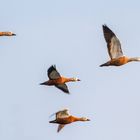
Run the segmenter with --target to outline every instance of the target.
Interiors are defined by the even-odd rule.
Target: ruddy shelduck
[[[105,66],[120,66],[125,64],[129,62],[136,61],[140,61],[140,57],[135,57],[131,58],[124,56],[121,48],[121,44],[119,40],[116,36],[111,29],[110,29],[105,25],[101,26],[103,27],[103,31],[104,37],[107,43],[107,47],[109,55],[111,60],[110,60],[107,62],[99,66],[102,66],[100,67]]]
[[[0,36],[16,36],[16,34],[12,32],[0,32]]]
[[[52,65],[48,70],[48,74],[49,80],[42,83],[39,85],[43,85],[54,86],[58,88],[64,92],[66,93],[70,93],[69,92],[67,85],[64,83],[71,82],[80,81],[80,79],[76,78],[68,78],[61,76],[57,70],[55,65]]]
[[[52,121],[48,122],[50,123],[54,123],[59,124],[57,131],[58,132],[66,125],[74,122],[81,121],[90,121],[90,120],[84,117],[79,118],[74,116],[70,115],[68,109],[64,109],[64,110],[59,111],[55,113],[56,115],[56,119]]]

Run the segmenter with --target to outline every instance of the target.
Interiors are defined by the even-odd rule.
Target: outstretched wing
[[[113,32],[105,25],[103,25],[103,29],[104,37],[107,43],[108,51],[109,55],[111,59],[116,58],[118,58],[124,55],[123,54],[121,47],[121,44],[119,40]]]
[[[56,112],[56,119],[65,118],[69,117],[70,115],[68,109],[66,109]]]
[[[68,94],[69,94],[69,92],[68,88],[66,84],[57,84],[59,85],[55,85],[55,86],[64,92]]]
[[[49,79],[53,80],[54,79],[60,78],[61,77],[59,73],[56,69],[56,67],[57,66],[53,65],[48,69],[48,75]]]
[[[56,115],[56,120],[57,118],[68,117],[70,115],[68,109],[63,109],[63,110],[56,112],[50,115],[49,117],[51,117],[55,115]]]
[[[57,132],[58,132],[66,125],[59,124],[58,127]]]

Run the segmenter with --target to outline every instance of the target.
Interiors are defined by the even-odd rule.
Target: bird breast
[[[110,62],[111,65],[120,66],[124,64],[128,63],[128,58],[124,56],[116,59],[112,59]]]
[[[61,77],[57,79],[50,80],[47,82],[49,86],[50,85],[54,85],[63,84],[68,81],[66,80],[68,79]]]
[[[74,117],[72,116],[68,116],[70,117],[62,118],[58,118],[57,121],[59,124],[69,124],[78,120]]]

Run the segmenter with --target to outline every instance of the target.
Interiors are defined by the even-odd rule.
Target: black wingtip
[[[109,27],[105,24],[102,25],[103,29],[109,29]]]
[[[69,94],[71,93],[69,91],[65,91],[63,90],[64,93]]]
[[[106,37],[104,38],[108,38],[106,39],[113,37],[111,36],[116,36],[112,30],[105,24],[101,27],[103,27],[103,30],[104,34],[109,34],[108,36],[110,37]],[[108,39],[107,42],[109,41]],[[104,35],[106,36],[108,35]]]
[[[56,70],[56,66],[55,65],[51,65],[48,69],[48,73],[53,72],[51,71]]]
[[[56,69],[56,65],[54,65],[56,64],[52,65],[52,67]]]
[[[56,65],[51,65],[48,70],[52,70],[55,69],[56,71]]]
[[[104,26],[108,26],[105,24],[101,25]]]

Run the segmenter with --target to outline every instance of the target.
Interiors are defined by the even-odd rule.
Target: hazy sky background
[[[107,24],[113,30],[120,40],[124,54],[131,56],[140,56],[140,1],[136,0],[131,1],[125,0],[112,1],[110,0],[59,0],[40,0],[36,1],[32,0],[25,0],[21,1],[17,0],[6,0],[1,1],[0,26],[0,31],[12,31],[16,33],[17,37],[0,37],[0,140],[69,140],[73,139],[82,140],[140,140],[140,63],[136,62],[125,65],[121,67],[99,67],[99,65],[105,62],[109,59],[102,30],[102,24]],[[39,83],[43,82],[48,79],[47,74],[47,70],[52,64],[56,64],[57,70],[63,75],[69,77],[76,77],[81,78],[82,82],[68,83],[69,89],[72,95],[66,95],[61,91],[53,87],[40,86]],[[53,113],[64,108],[69,108],[71,113],[78,117],[87,117],[92,120],[89,122],[77,122],[67,126],[59,133],[57,133],[57,125],[53,124],[49,124],[49,120],[55,119],[48,117]]]

